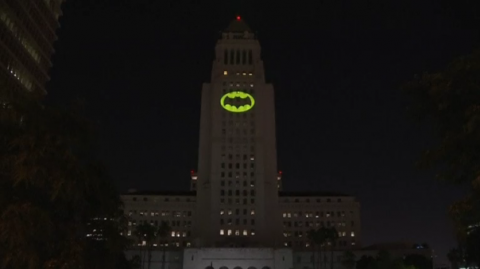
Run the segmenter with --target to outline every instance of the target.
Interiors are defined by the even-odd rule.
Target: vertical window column
[[[228,51],[229,50],[225,49],[224,54],[224,64],[227,65],[228,65]]]

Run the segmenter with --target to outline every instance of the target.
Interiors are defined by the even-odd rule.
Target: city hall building
[[[312,268],[312,247],[307,237],[307,231],[323,227],[335,227],[339,233],[334,260],[340,265],[338,256],[347,250],[360,248],[361,242],[360,204],[355,197],[339,193],[323,192],[290,192],[282,190],[282,173],[277,168],[274,92],[274,86],[266,82],[260,44],[251,30],[241,18],[237,17],[222,34],[216,45],[210,83],[203,83],[201,102],[198,171],[191,171],[191,190],[182,192],[130,191],[122,196],[125,206],[125,212],[129,217],[127,236],[133,237],[136,226],[142,223],[158,225],[165,220],[171,228],[171,235],[156,246],[169,248],[166,257],[167,262],[160,267],[162,251],[154,251],[151,268],[205,268],[209,267],[225,269]],[[132,250],[129,255],[139,254],[137,250]],[[136,243],[141,249],[142,242]]]

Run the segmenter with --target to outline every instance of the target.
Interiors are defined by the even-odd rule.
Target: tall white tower
[[[277,177],[274,95],[273,86],[265,82],[264,70],[259,43],[248,26],[241,18],[237,17],[222,34],[215,47],[215,58],[212,69],[211,82],[203,84],[202,93],[198,171],[196,175],[197,203],[196,219],[193,232],[197,247],[274,247],[280,245],[282,227],[279,211]]]

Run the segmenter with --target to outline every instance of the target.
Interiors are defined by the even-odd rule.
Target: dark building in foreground
[[[57,38],[56,31],[59,26],[58,20],[61,15],[61,5],[64,0],[2,0],[0,3],[0,86],[25,91],[41,95],[46,94],[45,85],[49,78],[49,70],[52,64],[51,57],[54,51],[53,44]]]

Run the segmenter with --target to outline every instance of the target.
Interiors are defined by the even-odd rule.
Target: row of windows
[[[230,163],[229,162],[227,166],[225,163],[221,163],[221,165],[220,165],[222,169],[228,168],[229,169],[235,168],[236,169],[240,169],[241,164],[239,163],[234,163],[236,164]],[[243,163],[243,169],[247,169],[248,165],[248,163]],[[254,164],[252,161],[250,164],[250,168],[254,168]]]
[[[250,161],[254,161],[255,160],[255,156],[254,155],[242,154],[244,155],[238,154],[235,155],[235,160],[239,161],[240,160],[246,161],[246,160],[250,159]],[[233,154],[227,154],[229,155],[223,154],[221,156],[221,160],[226,160],[227,157],[228,159],[229,160],[233,160]]]
[[[15,79],[16,79],[29,91],[31,91],[33,86],[33,84],[26,76],[25,72],[21,72],[18,70],[17,70],[10,65],[7,65],[7,69]]]
[[[234,210],[230,209],[225,209],[227,210],[222,209],[219,211],[220,215],[230,215],[234,214],[236,215],[240,215],[240,208],[239,210],[238,208]],[[255,211],[254,209],[250,209],[250,215],[255,215]],[[243,215],[247,215],[248,210],[247,209],[243,209]]]
[[[222,143],[239,144],[243,143],[245,144],[249,142],[251,143],[255,143],[255,138],[253,137],[250,138],[250,141],[248,141],[248,138],[239,138],[241,137],[233,138],[231,137],[227,139],[223,138],[222,139]]]
[[[159,243],[160,244],[155,243],[154,242],[153,247],[190,247],[191,245],[191,243],[187,241],[169,241],[171,242]],[[134,245],[139,246],[144,246],[146,245],[146,241],[144,241],[141,243],[134,244]],[[177,257],[175,257],[175,260],[180,259]]]
[[[220,219],[220,225],[233,225],[233,223],[232,219]],[[235,219],[235,225],[241,225],[240,222],[241,222],[239,218]],[[248,225],[248,219],[243,219],[243,225]],[[255,225],[255,219],[250,219],[250,225]]]
[[[224,145],[221,146],[222,153],[226,152],[225,151],[229,152],[233,152],[233,145],[229,144],[228,147]],[[242,143],[238,143],[236,144],[235,145],[235,152],[239,152],[240,150],[240,144]],[[250,152],[253,153],[255,152],[255,147],[256,146],[252,145],[250,147]],[[243,144],[243,151],[247,151],[247,145]]]
[[[52,46],[52,42],[56,39],[54,31],[43,31],[38,28],[38,21],[29,19],[28,20],[29,16],[25,16],[25,9],[21,5],[28,3],[34,4],[32,2],[26,1],[10,0],[6,0],[12,8],[12,10],[15,15],[16,19],[22,19],[21,27],[22,25],[22,33],[27,34],[31,37],[29,39],[38,46],[42,55],[42,52],[45,59],[50,59],[50,54],[53,50]],[[45,61],[44,67],[48,67]]]
[[[244,64],[242,65],[249,64],[249,65],[253,64],[253,57],[252,50],[240,50],[230,49],[232,50],[225,49],[224,51],[223,60],[225,65],[235,65]]]
[[[234,230],[230,229],[224,230],[226,229],[220,229],[219,233],[220,235],[235,236],[242,236],[240,235],[247,236],[249,235],[254,236],[255,234],[255,230],[252,229],[249,231],[245,229],[243,231],[241,230]]]
[[[149,211],[151,212],[145,211],[138,211],[138,214],[139,216],[143,216],[147,217],[148,216],[155,217],[159,216],[166,217],[170,216],[175,217],[188,217],[192,216],[192,212],[190,211],[160,211],[162,212],[156,211]],[[135,210],[131,210],[128,214],[129,216],[136,215],[137,213],[137,211]]]
[[[303,248],[304,247],[308,248],[312,246],[313,245],[308,242],[304,242],[303,240],[301,241],[289,241],[284,243],[284,246],[287,247],[299,247]],[[338,245],[341,246],[345,247],[347,246],[349,241],[345,241],[341,240],[343,241],[338,241]],[[321,258],[324,259],[326,261],[328,261],[328,255],[325,255]],[[356,244],[356,242],[355,241],[351,241],[351,246],[355,246]],[[326,244],[330,245],[330,241]]]
[[[285,218],[289,218],[294,217],[294,218],[299,217],[311,218],[328,217],[335,217],[335,215],[338,217],[346,217],[346,212],[344,211],[336,211],[338,212],[332,211],[327,211],[326,210],[325,215],[323,211],[310,212],[306,212],[302,213],[302,211],[298,211],[300,212],[285,212],[281,215]],[[350,210],[350,215],[353,216],[355,212],[351,211]]]
[[[242,75],[245,76],[253,76],[253,73],[251,72],[236,72],[235,74],[238,76]],[[223,73],[224,76],[226,76],[230,73],[226,70],[224,70]],[[253,85],[252,83],[251,85]]]
[[[34,60],[28,53],[26,49],[21,45],[22,41],[19,36],[16,36],[12,31],[8,30],[4,27],[0,27],[0,38],[7,49],[3,50],[1,54],[1,61],[7,68],[10,76],[20,83],[23,87],[29,91],[32,91],[37,85],[35,83],[34,78],[38,78],[41,82],[45,82],[47,79],[46,73],[42,71]],[[0,16],[3,20],[7,17]]]
[[[227,173],[223,172],[221,172],[220,176],[222,177],[220,178],[225,178],[227,174],[228,179],[233,177],[233,173],[231,171]],[[249,177],[252,178],[255,176],[255,172],[251,171],[249,174]],[[248,176],[248,172],[245,171],[242,173],[244,178],[246,178]],[[235,178],[240,178],[240,172],[235,172]]]
[[[172,221],[165,220],[165,221],[169,226],[174,227],[178,227],[191,228],[192,221],[186,221],[170,220]],[[157,220],[138,220],[138,223],[139,225],[144,224],[149,224],[153,226],[159,226],[161,222],[160,222]],[[137,220],[133,220],[128,222],[128,226],[136,226],[137,224]]]
[[[250,187],[253,188],[255,187],[255,181],[250,181]],[[221,180],[220,182],[220,186],[224,187],[225,185],[225,180]],[[241,187],[239,182],[237,179],[235,182],[235,187]],[[244,186],[242,187],[246,187],[248,186],[248,182],[247,181],[243,181],[242,185]],[[230,179],[227,183],[229,187],[233,186],[233,183]]]
[[[240,203],[241,199],[237,198],[234,201],[232,198],[224,199],[226,198],[221,198],[220,201],[221,204],[234,204],[238,205],[242,204]],[[247,205],[248,199],[244,198],[243,201],[243,205]],[[255,199],[251,198],[250,200],[250,204],[254,204],[255,203]]]
[[[299,231],[285,231],[283,234],[284,237],[294,237],[298,238],[307,237],[307,232]],[[339,231],[338,234],[339,237],[345,237],[347,236],[347,232],[345,231]],[[355,237],[355,233],[356,232],[352,231],[349,233],[350,237]]]
[[[285,228],[289,228],[293,227],[297,228],[298,227],[315,228],[322,227],[330,227],[335,226],[342,227],[346,227],[347,222],[335,222],[325,221],[327,222],[321,221],[304,221],[306,222],[298,221],[291,222],[287,221],[283,221],[283,227]],[[350,221],[350,226],[353,227],[354,225],[354,221]]]
[[[313,199],[307,198],[304,199],[296,198],[293,201],[293,202],[298,203],[304,202],[308,203],[312,202],[321,203],[322,201],[322,199],[320,198]],[[331,198],[327,198],[324,200],[328,203],[333,202],[342,202],[342,198],[337,198],[336,200]],[[289,203],[290,201],[290,199],[288,198],[284,199],[283,198],[282,202]]]
[[[58,24],[57,21],[52,18],[47,18],[48,21],[45,20],[46,18],[42,16],[37,8],[33,7],[37,5],[31,5],[32,2],[26,1],[6,0],[16,13],[17,17],[23,19],[22,23],[27,26],[29,31],[40,32],[46,38],[49,43],[54,41],[56,39],[55,32],[55,28]],[[26,3],[30,3],[30,7],[25,7]],[[32,18],[31,20],[26,18]],[[28,16],[25,15],[28,14]]]
[[[176,202],[184,202],[182,201],[189,202],[195,202],[195,199],[187,198],[178,198],[178,197],[174,199],[174,198],[165,197],[160,199],[158,196],[154,196],[153,199],[154,202],[156,202],[160,200],[162,200],[165,202],[171,202],[169,201]],[[149,198],[147,197],[140,197],[139,200],[148,201],[149,201]],[[132,197],[132,201],[137,201],[137,197]]]
[[[238,88],[241,87],[246,88],[248,87],[253,88],[254,86],[254,84],[252,83],[248,83],[244,81],[223,81],[222,84],[223,86],[234,87]]]
[[[19,41],[32,58],[32,59],[38,63],[40,63],[40,59],[41,59],[39,54],[33,47],[30,43],[25,36],[20,34],[20,30],[18,28],[10,19],[7,15],[6,13],[2,12],[0,14],[0,19],[6,26],[11,32]]]
[[[235,192],[232,190],[225,191],[226,190],[222,190],[224,189],[220,190],[220,195],[223,196],[240,196],[240,195],[246,196],[250,195],[251,196],[255,196],[255,190],[251,190],[248,192],[247,190],[243,190],[241,195],[240,190],[235,190]]]
[[[243,129],[235,128],[235,134],[233,129],[227,129],[223,128],[221,132],[224,136],[228,134],[228,135],[232,135],[236,134],[238,136],[243,134],[243,136],[245,136],[249,135],[247,130],[249,129],[245,128]],[[250,130],[250,135],[254,135],[255,134],[255,130],[256,129],[252,128]],[[247,142],[246,139],[247,138],[244,138],[244,142]],[[255,142],[253,139],[252,142]],[[223,140],[222,140],[223,142],[225,141]],[[231,142],[230,140],[229,142]]]

